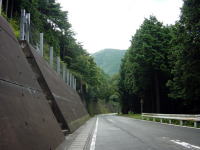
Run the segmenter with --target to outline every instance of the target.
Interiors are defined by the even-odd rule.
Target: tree
[[[176,25],[174,29],[174,35],[171,55],[172,61],[171,59],[172,67],[171,72],[173,76],[171,80],[167,81],[171,91],[169,96],[175,99],[180,99],[182,102],[184,110],[188,113],[198,113],[200,106],[200,66],[200,33],[199,35],[200,28],[200,10],[199,12],[200,5],[200,1],[196,0],[185,0],[182,8],[182,12],[180,20]]]
[[[167,98],[167,94],[162,94],[167,92],[167,90],[165,85],[168,79],[168,59],[167,61],[168,54],[169,44],[171,37],[168,27],[163,26],[161,22],[157,21],[157,19],[151,15],[149,19],[145,19],[143,23],[140,28],[132,38],[131,45],[122,63],[121,76],[121,85],[123,89],[126,89],[124,94],[128,96],[132,95],[132,97],[134,96],[135,101],[135,105],[139,106],[140,99],[144,99],[144,110],[148,112],[160,112],[160,106],[163,106]],[[134,103],[132,100],[131,105]],[[130,91],[128,94],[126,91]],[[166,111],[163,108],[162,111]],[[129,106],[132,108],[134,106]],[[163,100],[161,103],[161,99]]]

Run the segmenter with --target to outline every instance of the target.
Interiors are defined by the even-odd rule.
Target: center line
[[[97,116],[96,124],[94,132],[92,139],[91,145],[90,146],[90,150],[95,150],[95,146],[97,133],[98,123],[98,118]]]

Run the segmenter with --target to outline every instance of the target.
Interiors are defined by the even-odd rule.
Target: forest
[[[121,99],[122,111],[124,113],[132,112],[137,113],[143,112],[154,113],[186,113],[191,114],[200,113],[200,10],[199,12],[200,4],[200,0],[184,0],[184,3],[181,9],[180,19],[173,25],[163,25],[163,23],[157,20],[155,16],[151,16],[145,19],[143,23],[132,38],[131,44],[122,61],[120,72],[119,90]]]
[[[122,113],[126,114],[130,112],[139,113],[143,112],[154,113],[200,113],[200,18],[200,0],[185,0],[181,10],[180,19],[173,25],[165,25],[153,16],[144,19],[143,23],[132,37],[131,44],[122,60],[121,67],[119,73],[111,77],[106,74],[97,66],[92,57],[83,47],[81,43],[76,40],[74,32],[68,19],[68,11],[62,11],[60,4],[53,0],[3,0],[3,15],[10,22],[17,37],[19,37],[20,15],[21,9],[25,9],[26,11],[31,13],[32,36],[31,41],[33,44],[37,40],[36,33],[43,32],[46,43],[53,46],[56,54],[60,56],[62,61],[66,63],[68,68],[72,71],[78,80],[79,87],[77,90],[86,103],[87,108],[91,114],[108,112],[111,110],[116,112],[119,107],[118,103],[120,102]],[[98,110],[95,104],[101,104],[104,111]]]

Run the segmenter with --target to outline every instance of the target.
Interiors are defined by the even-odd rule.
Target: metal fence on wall
[[[35,25],[31,23],[31,17],[30,13],[26,13],[24,9],[22,10],[21,11],[20,30],[20,40],[25,40],[31,44],[35,49],[41,57],[43,57],[46,62],[54,69],[63,80],[65,83],[71,87],[76,90],[76,81],[77,81],[75,77],[67,67],[67,63],[66,65],[63,61],[62,62],[59,55],[57,55],[55,49],[45,41],[44,36],[44,34],[39,32],[34,26]]]

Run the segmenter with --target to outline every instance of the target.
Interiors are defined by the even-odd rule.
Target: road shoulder
[[[88,150],[90,149],[90,145],[91,141],[95,126],[96,121],[96,117],[94,117],[89,120],[83,125],[79,128],[73,133],[67,136],[63,142],[56,150]]]

